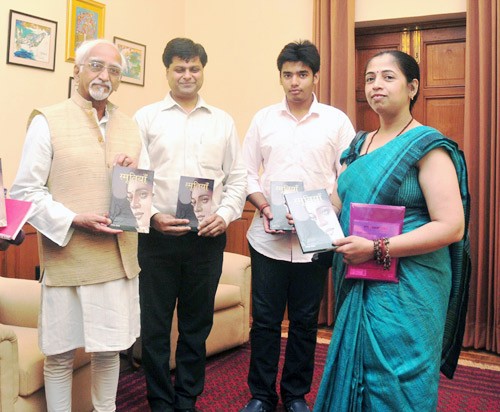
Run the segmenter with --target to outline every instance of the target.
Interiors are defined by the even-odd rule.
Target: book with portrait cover
[[[30,216],[34,208],[32,202],[10,199],[4,199],[6,211],[6,220],[7,222],[6,226],[0,227],[0,239],[11,240],[15,239]]]
[[[212,214],[212,201],[214,184],[214,180],[200,177],[180,176],[176,214],[176,218],[183,219],[189,219],[189,226],[192,231],[197,231],[199,225],[204,219]]]
[[[389,238],[402,233],[405,210],[405,206],[396,206],[373,204],[351,203],[350,208],[350,234],[362,237],[371,240],[380,239],[385,237]],[[348,266],[345,278],[352,278],[383,281],[398,283],[397,272],[398,258],[392,258],[390,268],[385,270],[382,265],[378,264],[372,259],[361,264]]]
[[[133,231],[143,233],[149,233],[153,192],[154,171],[150,170],[115,165],[112,172],[111,189],[111,196],[109,216],[112,221],[110,227],[127,231]]]
[[[286,202],[294,221],[295,228],[303,253],[328,251],[335,248],[332,244],[333,241],[345,237],[335,212],[332,205],[328,194],[325,189],[319,189],[285,194]]]
[[[275,230],[292,231],[292,226],[288,224],[286,217],[288,210],[287,206],[285,202],[284,194],[302,191],[304,191],[303,182],[299,181],[271,181],[270,186],[270,205],[273,218],[270,222],[270,229]]]
[[[3,178],[2,165],[2,161],[0,157],[0,227],[5,227],[7,224],[6,207],[5,202],[5,198],[6,192],[3,185]]]

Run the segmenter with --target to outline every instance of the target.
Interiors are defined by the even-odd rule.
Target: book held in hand
[[[214,184],[214,180],[200,177],[181,176],[179,184],[178,199],[177,203],[176,218],[185,219],[189,219],[189,226],[192,231],[197,231],[198,226],[204,219],[212,214],[212,201]]]
[[[372,204],[351,203],[350,208],[350,234],[373,240],[395,236],[402,233],[405,210],[405,206],[396,206]],[[352,278],[393,282],[398,282],[397,273],[398,258],[392,258],[390,268],[386,270],[372,259],[361,264],[355,265],[348,265],[346,278]]]
[[[344,237],[344,235],[335,212],[332,205],[328,194],[325,189],[318,189],[293,193],[289,193],[284,195],[289,209],[294,221],[294,224],[303,253],[328,251],[335,248],[332,244],[333,241]]]
[[[292,227],[288,222],[286,215],[288,212],[288,208],[285,202],[284,194],[304,191],[303,182],[299,181],[271,181],[270,186],[270,205],[273,217],[273,218],[270,222],[270,229],[275,230],[291,231]]]
[[[0,239],[6,239],[4,240],[14,241],[31,214],[35,206],[31,202],[12,199],[5,199],[6,215],[7,225],[3,227],[0,227]]]
[[[149,233],[153,192],[154,171],[150,170],[127,167],[117,165],[113,167],[111,187],[111,198],[109,216],[112,221],[110,227],[127,231],[134,231],[142,233]]]

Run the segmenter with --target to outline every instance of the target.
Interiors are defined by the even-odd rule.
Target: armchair
[[[224,252],[223,268],[216,294],[215,301],[213,326],[206,343],[207,356],[244,344],[249,341],[250,317],[250,298],[251,274],[250,257],[234,253]],[[171,337],[171,346],[170,369],[175,368],[175,353],[178,335],[177,317],[175,312],[172,324]],[[139,337],[132,350],[134,359],[141,360],[141,341]]]
[[[44,355],[39,351],[37,325],[40,300],[40,285],[37,281],[12,278],[0,277],[0,412],[46,412],[43,371]],[[92,411],[92,405],[90,393],[90,355],[85,353],[82,349],[78,349],[74,362],[72,411],[87,412]]]

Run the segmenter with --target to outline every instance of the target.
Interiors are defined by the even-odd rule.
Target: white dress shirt
[[[174,215],[176,212],[180,175],[214,179],[214,188],[212,202],[212,211],[222,217],[227,225],[241,216],[246,194],[246,170],[241,157],[241,149],[233,119],[226,112],[206,104],[200,96],[194,110],[187,114],[168,93],[164,100],[141,108],[135,115],[150,161],[150,168],[155,171],[155,183],[153,205],[153,211]]]
[[[348,117],[341,111],[331,106],[319,103],[315,97],[307,115],[299,121],[289,111],[285,98],[282,102],[262,109],[254,117],[243,143],[243,156],[248,172],[248,195],[260,192],[270,200],[270,181],[303,181],[305,190],[325,188],[330,195],[332,191],[341,168],[340,157],[355,135],[354,129]],[[257,252],[274,259],[295,262],[311,262],[312,254],[302,254],[296,234],[289,232],[282,234],[269,234],[264,231],[263,220],[257,211],[247,235],[250,244]]]

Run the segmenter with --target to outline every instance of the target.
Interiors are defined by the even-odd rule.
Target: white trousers
[[[120,363],[119,352],[115,351],[111,352],[97,352],[91,353],[91,377],[92,381],[91,392],[93,406],[95,412],[114,412],[116,409],[116,395],[118,383]],[[61,354],[47,356],[44,365],[45,390],[48,412],[71,412],[71,393],[72,387],[73,365],[75,349]]]

